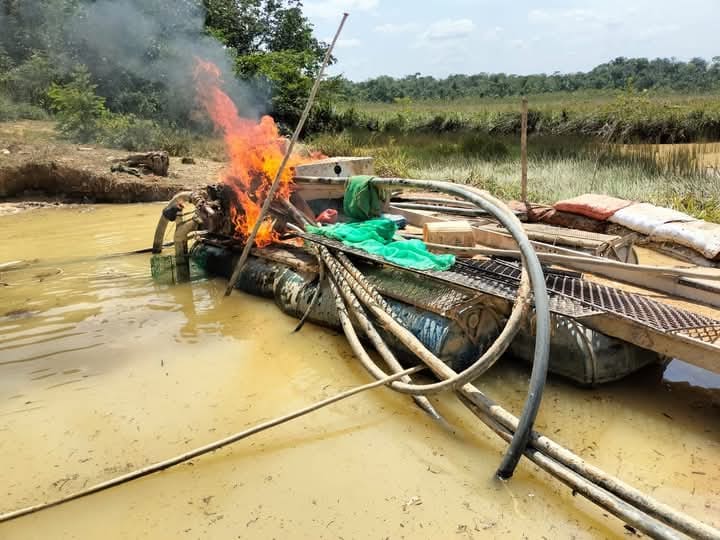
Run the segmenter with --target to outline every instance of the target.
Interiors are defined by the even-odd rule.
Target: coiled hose
[[[527,272],[534,299],[537,324],[533,366],[527,397],[518,426],[497,472],[501,478],[509,478],[513,473],[527,445],[533,425],[539,409],[546,379],[549,358],[550,328],[549,300],[542,268],[535,252],[518,219],[506,205],[486,192],[448,182],[395,178],[374,178],[372,182],[379,187],[385,187],[429,190],[454,195],[472,203],[494,216],[507,229],[518,245],[522,258],[523,275]],[[451,388],[456,389],[479,375],[492,364],[509,345],[513,335],[513,325],[507,323],[490,355],[484,355],[464,372],[432,385],[418,385],[412,389],[427,394]],[[345,179],[309,177],[297,177],[298,182],[308,181],[319,183],[344,183]],[[435,358],[421,346],[416,352],[431,368]],[[382,321],[384,311],[372,303],[367,305]],[[392,387],[399,390],[406,383],[396,382]],[[407,339],[412,342],[414,336],[408,332]],[[519,321],[516,317],[512,322],[519,325]],[[520,306],[516,301],[513,310]],[[405,388],[409,393],[413,393],[410,388]]]

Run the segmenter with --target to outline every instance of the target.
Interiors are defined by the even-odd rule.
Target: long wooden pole
[[[348,16],[348,13],[343,13],[342,19],[331,43],[327,50],[322,64],[310,93],[308,100],[287,148],[286,152],[273,181],[257,219],[243,249],[241,256],[236,265],[225,292],[225,297],[230,295],[238,279],[253,246],[260,227],[265,218],[281,180],[282,176],[292,152],[306,121],[313,104],[325,70],[329,62],[334,48]]]
[[[422,370],[425,366],[417,366],[389,375],[373,382],[350,389],[282,416],[259,424],[235,434],[198,448],[186,452],[174,457],[113,478],[57,500],[35,505],[9,512],[0,515],[0,523],[12,520],[94,494],[111,488],[161,471],[214,451],[266,430],[300,417],[335,403],[371,389],[386,385]]]
[[[528,101],[526,97],[522,97],[521,118],[521,198],[522,202],[527,203],[527,138],[528,116]]]

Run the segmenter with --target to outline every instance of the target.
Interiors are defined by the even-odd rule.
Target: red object
[[[586,194],[574,198],[558,202],[553,205],[556,210],[582,215],[591,218],[602,221],[613,215],[617,211],[632,204],[633,202],[604,195],[594,194]]]
[[[337,222],[338,216],[338,212],[333,209],[326,209],[317,216],[316,221],[319,223],[329,224],[333,224]]]

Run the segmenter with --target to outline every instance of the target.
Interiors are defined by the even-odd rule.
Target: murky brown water
[[[69,263],[68,259],[148,247],[160,205],[46,209],[0,217],[0,261],[39,258],[41,264],[0,274],[0,307],[0,510],[5,511],[59,496],[216,439],[368,380],[339,335],[309,325],[299,334],[290,334],[295,323],[270,302],[239,294],[223,298],[223,281],[211,280],[176,286],[156,286],[149,277],[149,255]],[[184,465],[124,486],[0,526],[0,538],[486,538],[596,538],[625,536],[623,526],[524,461],[510,483],[492,479],[504,446],[449,395],[433,400],[455,429],[454,434],[433,423],[404,397],[379,388]],[[720,526],[720,378],[674,363],[663,383],[661,368],[651,368],[623,382],[592,391],[577,389],[555,378],[549,381],[537,427],[598,465],[692,515]],[[501,364],[478,383],[500,402],[518,413],[529,374],[526,368]]]

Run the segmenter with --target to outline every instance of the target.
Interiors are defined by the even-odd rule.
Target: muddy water
[[[174,455],[368,380],[354,361],[342,337],[309,325],[299,334],[290,334],[295,323],[269,302],[239,294],[224,299],[222,281],[210,280],[179,286],[158,286],[151,281],[147,254],[97,261],[85,257],[146,247],[150,242],[159,205],[43,209],[0,218],[0,260],[39,259],[33,266],[0,274],[0,487],[2,512],[58,497],[126,471]],[[627,535],[622,526],[525,461],[508,484],[492,479],[503,446],[449,395],[433,400],[455,429],[454,433],[432,422],[406,398],[379,388],[158,475],[0,526],[0,538],[485,538],[613,538]],[[651,368],[623,382],[590,392],[553,379],[549,383],[537,427],[596,464],[690,514],[720,526],[720,392],[717,378],[674,364],[664,382],[661,368]],[[487,374],[479,385],[514,412],[520,410],[529,374],[526,369],[505,363]]]

